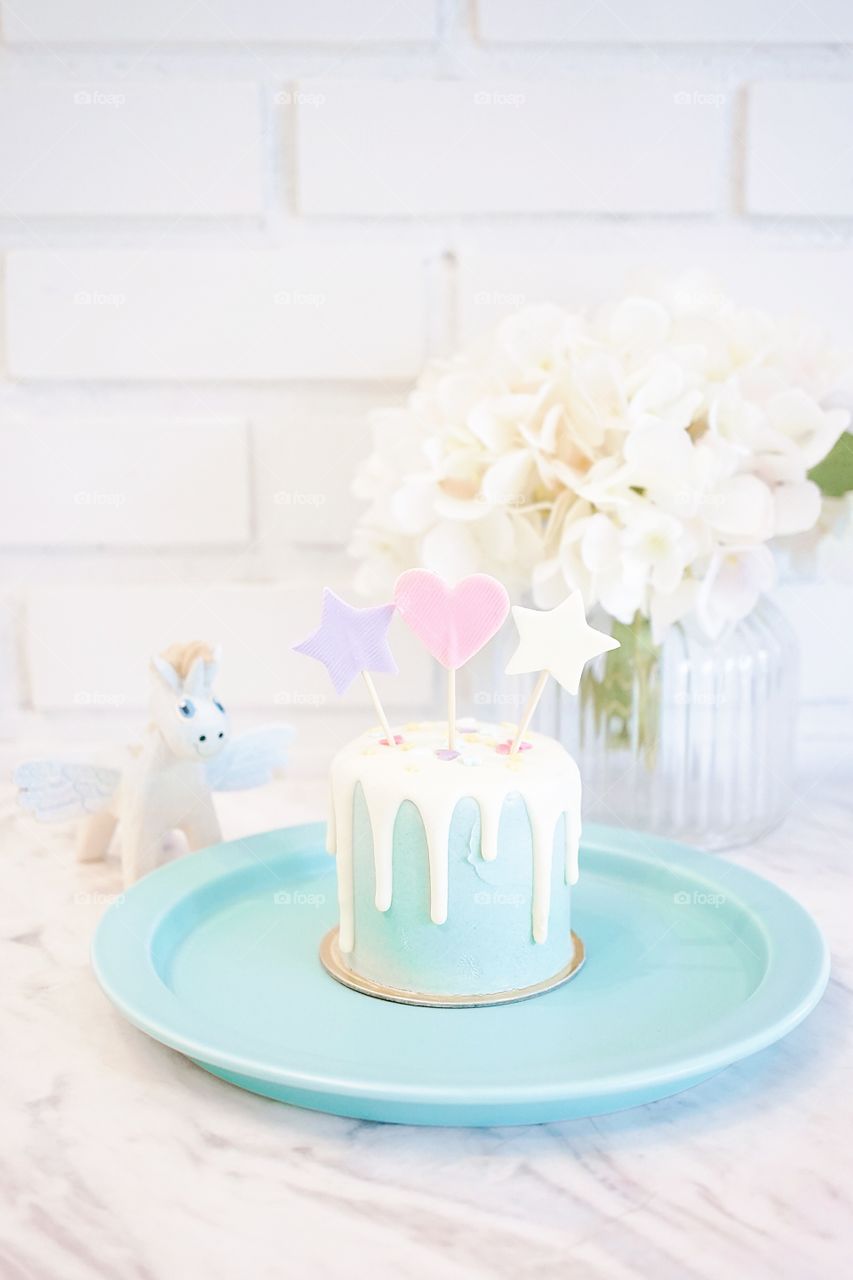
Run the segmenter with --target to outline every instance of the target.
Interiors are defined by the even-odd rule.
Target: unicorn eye
[[[191,699],[185,699],[177,705],[178,713],[184,718],[191,718],[195,713],[196,708]]]
[[[223,714],[225,714],[225,709],[223,705],[217,699],[213,699],[214,706]]]

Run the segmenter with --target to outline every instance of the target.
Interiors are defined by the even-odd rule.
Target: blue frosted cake
[[[447,723],[408,725],[398,749],[382,743],[377,732],[363,734],[339,752],[332,763],[332,814],[329,826],[329,850],[336,854],[340,916],[336,961],[360,985],[387,997],[423,996],[441,1001],[529,995],[570,973],[579,956],[571,929],[571,886],[577,881],[581,788],[577,766],[560,744],[548,737],[530,732],[521,751],[509,754],[508,728],[479,723],[459,724],[458,752],[447,751]]]

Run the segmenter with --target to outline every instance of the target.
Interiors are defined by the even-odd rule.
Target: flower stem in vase
[[[581,735],[583,735],[587,712],[591,710],[597,737],[604,740],[609,749],[631,748],[642,755],[647,768],[654,768],[659,740],[661,693],[659,651],[652,639],[650,621],[638,613],[629,625],[614,620],[611,633],[621,646],[604,654],[600,674],[589,668],[582,677],[580,688]]]

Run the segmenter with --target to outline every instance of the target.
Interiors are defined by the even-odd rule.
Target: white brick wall
[[[5,458],[15,459],[15,467],[0,467],[0,546],[81,546],[158,548],[245,545],[251,536],[250,466],[249,443],[244,423],[143,419],[42,421],[32,418],[20,423],[0,423],[0,447]],[[35,484],[21,485],[22,473],[34,478]],[[214,468],[206,465],[210,457],[217,459]]]
[[[358,0],[357,5],[344,0],[274,0],[205,0],[205,4],[176,5],[173,0],[145,0],[145,4],[123,3],[112,0],[15,0],[14,5],[4,5],[4,30],[8,42],[30,45],[45,41],[74,44],[168,44],[311,43],[330,45],[364,41],[387,43],[430,41],[436,33],[436,6],[429,0],[410,0],[403,4],[388,5],[387,0]]]
[[[411,378],[423,361],[425,324],[424,271],[416,251],[337,243],[283,251],[224,249],[213,251],[20,251],[9,254],[6,280],[8,361],[11,376],[25,379],[245,380]]]
[[[564,43],[625,45],[720,44],[776,45],[781,44],[836,44],[853,39],[853,13],[845,0],[809,0],[809,4],[768,4],[766,0],[716,0],[712,3],[686,4],[671,0],[608,0],[607,4],[578,0],[540,0],[524,5],[512,0],[479,0],[479,30],[484,40],[505,43]]]
[[[746,304],[821,319],[839,341],[853,342],[853,250],[847,247],[813,248],[797,245],[786,249],[768,248],[719,247],[712,236],[673,231],[664,243],[650,243],[646,252],[638,252],[635,234],[614,233],[608,236],[609,248],[577,252],[568,241],[550,252],[505,252],[466,238],[458,247],[457,320],[462,341],[475,336],[520,306],[557,300],[580,306],[595,303],[668,271],[689,270],[698,263]]]
[[[724,121],[720,110],[696,109],[681,101],[672,79],[578,79],[563,83],[480,81],[454,84],[422,82],[396,83],[310,82],[301,86],[308,104],[298,109],[298,208],[305,214],[392,216],[570,212],[671,214],[710,212],[716,207]],[[691,90],[712,96],[713,84]]]
[[[749,95],[746,208],[752,214],[812,218],[840,218],[853,216],[853,167],[850,162],[850,128],[853,117],[853,83],[799,83],[794,93],[784,81],[752,85]]]
[[[263,210],[262,125],[260,93],[256,84],[136,83],[74,80],[42,82],[10,81],[0,84],[0,213],[11,215],[109,217],[162,215],[237,216],[260,215]]]
[[[287,648],[315,620],[322,581],[347,589],[350,567],[341,550],[359,509],[349,490],[352,471],[367,448],[367,409],[399,400],[429,354],[445,352],[522,303],[548,298],[580,305],[629,286],[651,270],[708,267],[745,301],[807,312],[853,342],[853,188],[847,156],[853,89],[853,8],[842,0],[770,7],[762,0],[723,0],[699,7],[668,0],[419,0],[391,5],[385,0],[208,0],[203,4],[117,4],[107,0],[0,0],[0,228],[4,322],[0,342],[0,669],[5,732],[45,716],[51,724],[141,703],[147,652],[173,638],[206,632],[226,644],[225,688],[235,705],[299,714],[299,698],[325,698],[324,675]],[[801,587],[783,597],[806,647],[806,697],[821,702],[851,695],[845,644],[824,645],[853,626],[849,593]],[[405,678],[384,690],[395,707],[426,697],[430,673],[404,635],[398,641]]]

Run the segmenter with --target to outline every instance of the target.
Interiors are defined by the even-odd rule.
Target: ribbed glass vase
[[[708,849],[728,848],[750,841],[775,826],[786,814],[793,782],[798,664],[796,641],[791,626],[775,606],[763,599],[749,615],[711,643],[687,624],[672,626],[661,646],[654,646],[645,620],[626,626],[593,615],[591,624],[614,633],[622,646],[587,666],[578,697],[569,696],[550,680],[536,718],[535,727],[560,739],[578,762],[584,784],[584,818],[680,839]],[[471,712],[487,719],[517,720],[531,684],[501,675],[512,640],[511,635],[470,664],[463,702]]]

